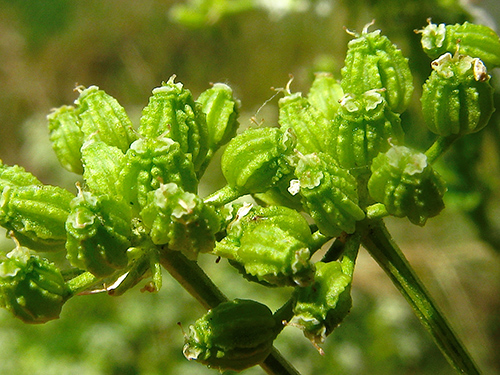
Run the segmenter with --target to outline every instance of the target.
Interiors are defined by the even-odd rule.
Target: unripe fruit
[[[319,111],[327,120],[333,120],[340,107],[339,101],[344,95],[342,88],[339,82],[334,78],[332,74],[326,73],[317,73],[309,91],[307,98],[308,102]]]

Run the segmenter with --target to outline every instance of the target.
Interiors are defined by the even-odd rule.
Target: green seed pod
[[[345,67],[341,69],[342,78],[341,85],[344,93],[358,95],[373,89],[384,89],[383,94],[392,111],[402,113],[408,106],[413,90],[412,74],[409,68],[408,61],[391,41],[385,36],[381,35],[380,30],[369,33],[366,26],[360,36],[348,43],[348,48],[345,60]]]
[[[215,235],[220,229],[220,219],[213,208],[203,203],[202,199],[196,195],[185,191],[172,182],[167,184],[161,184],[157,190],[148,193],[148,203],[141,212],[144,225],[149,229],[152,242],[157,245],[165,245],[171,250],[181,251],[188,259],[196,260],[198,252],[210,252],[215,244]]]
[[[294,143],[290,133],[286,130],[275,128],[250,128],[231,140],[227,146],[222,156],[221,163],[221,168],[229,186],[243,194],[264,192],[278,181],[286,174],[290,172],[290,168],[288,164],[288,157],[293,151]]]
[[[125,159],[125,166],[122,172],[122,184],[121,188],[125,195],[125,199],[139,211],[143,207],[147,204],[147,196],[148,192],[158,189],[162,183],[175,183],[185,191],[195,193],[197,189],[198,182],[191,162],[181,150],[179,143],[176,142],[169,138],[141,138],[133,143],[127,153]]]
[[[379,90],[371,90],[357,96],[350,94],[345,95],[340,103],[341,107],[334,121],[336,129],[336,157],[341,167],[349,170],[356,175],[369,171],[369,165],[374,157],[381,152],[385,152],[390,146],[389,140],[393,143],[402,143],[404,136],[401,126],[399,115],[391,111]]]
[[[358,205],[357,181],[347,170],[340,168],[335,160],[326,154],[319,153],[306,155],[300,158],[295,171],[297,179],[291,182],[289,190],[292,194],[300,193],[304,208],[311,216],[323,234],[335,237],[339,235],[344,231],[348,233],[353,233],[355,229],[355,223],[365,217],[365,213]]]
[[[127,250],[130,246],[131,228],[130,222],[131,216],[129,206],[118,202],[107,196],[97,196],[80,190],[79,194],[71,203],[71,213],[66,221],[67,239],[66,246],[68,259],[74,267],[86,270],[98,277],[109,276],[115,271],[126,267],[128,263]]]
[[[339,82],[334,78],[332,74],[326,73],[317,73],[310,89],[307,99],[310,104],[322,113],[325,118],[329,120],[333,120],[340,106],[339,101],[344,95],[342,88]]]
[[[299,152],[306,154],[317,152],[331,153],[334,148],[334,142],[333,137],[334,129],[332,121],[328,120],[323,114],[309,103],[307,99],[302,97],[300,92],[286,96],[279,101],[279,120],[280,126],[284,129],[291,128],[297,139],[296,147]]]
[[[91,139],[102,141],[110,146],[114,146],[124,152],[128,149],[130,144],[137,138],[134,131],[133,126],[124,109],[115,99],[101,90],[96,86],[91,86],[80,91],[80,96],[75,102],[77,107],[76,112],[80,120],[80,126],[86,141]]]
[[[1,159],[0,162],[0,191],[7,186],[13,186],[11,187],[19,186],[42,185],[42,183],[37,178],[27,171],[22,167],[16,165],[12,166],[4,165]]]
[[[205,114],[202,112],[201,105],[195,102],[190,91],[183,88],[182,83],[174,83],[175,75],[169,81],[160,87],[153,90],[153,94],[150,98],[149,103],[144,109],[140,122],[139,133],[146,138],[168,137],[179,143],[183,152],[190,155],[196,172],[198,171],[205,160],[208,150],[209,135],[205,118]]]
[[[372,175],[368,182],[368,189],[372,198],[385,205],[388,212],[392,215],[399,217],[407,217],[412,223],[423,226],[428,218],[435,216],[444,208],[443,197],[446,190],[444,182],[428,163],[425,154],[420,153],[403,146],[394,146],[387,152],[376,157],[372,164]]]
[[[221,241],[217,243],[213,253],[230,259],[232,264],[249,279],[269,286],[306,285],[312,281],[314,269],[310,261],[311,254],[309,248],[312,241],[312,237],[308,222],[296,211],[282,206],[272,206],[265,208],[245,205],[239,210],[234,221],[227,226],[227,236]]]
[[[462,135],[473,133],[479,131],[485,127],[494,111],[493,94],[493,89],[489,82],[489,78],[484,65],[479,59],[461,55],[452,56],[448,52],[432,63],[433,70],[430,76],[424,84],[421,100],[424,119],[429,130],[441,136]]]
[[[20,244],[34,250],[41,251],[58,251],[64,249],[66,239],[65,222],[70,210],[70,202],[75,196],[64,189],[58,187],[45,185],[20,186],[19,187],[5,186],[1,192],[0,201],[0,224],[9,231],[11,231]]]
[[[209,147],[211,155],[221,146],[225,144],[236,135],[236,131],[239,125],[238,120],[238,109],[241,103],[233,97],[233,93],[231,88],[225,84],[221,83],[215,83],[213,87],[201,93],[196,102],[201,104],[201,109],[206,115],[206,122],[208,130]]]
[[[204,316],[189,327],[189,336],[186,336],[183,351],[186,358],[190,360],[195,360],[213,369],[240,371],[258,364],[265,360],[271,351],[273,342],[280,330],[280,326],[273,317],[272,313],[267,306],[252,300],[243,300],[238,299],[222,303],[211,310]]]
[[[62,166],[69,171],[79,174],[83,174],[83,169],[80,150],[84,141],[84,135],[80,127],[78,116],[73,106],[63,106],[54,110],[51,114],[47,116],[50,138],[54,152]]]
[[[10,311],[16,317],[29,324],[42,323],[58,318],[64,303],[69,297],[69,290],[59,270],[51,262],[36,256],[30,256],[29,252],[25,249],[18,247],[7,255],[6,259],[0,261],[0,305]]]
[[[458,53],[480,59],[491,69],[500,65],[500,38],[493,30],[486,26],[469,23],[451,25],[439,24],[432,24],[429,19],[429,24],[423,29],[416,32],[422,34],[421,43],[424,51],[430,58],[435,59],[447,52],[452,54]]]

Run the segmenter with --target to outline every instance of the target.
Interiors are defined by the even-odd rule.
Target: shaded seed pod
[[[358,205],[357,180],[345,169],[341,168],[333,158],[326,154],[319,153],[302,156],[299,161],[295,171],[297,179],[291,182],[289,190],[292,194],[300,194],[304,208],[311,216],[323,234],[335,237],[339,235],[344,231],[348,233],[353,233],[355,229],[355,223],[365,217],[365,213]]]
[[[157,190],[148,193],[148,203],[140,213],[144,224],[148,229],[152,242],[157,245],[165,245],[171,250],[181,251],[188,259],[196,260],[199,252],[210,252],[215,245],[215,235],[220,229],[221,220],[213,208],[203,203],[203,200],[196,195],[185,191],[172,182],[167,184],[161,184]]]
[[[6,258],[0,262],[0,306],[5,308],[24,322],[33,324],[46,322],[58,318],[63,305],[70,295],[69,290],[58,268],[47,260],[36,256],[31,256],[26,249],[19,247],[9,253]]]
[[[436,171],[428,164],[426,155],[402,146],[394,146],[388,151],[376,157],[372,164],[372,175],[368,182],[369,193],[373,199],[385,205],[389,214],[399,217],[407,217],[412,223],[423,226],[429,217],[437,216],[444,207],[443,196],[446,190],[444,182]]]
[[[264,361],[271,351],[273,342],[280,330],[280,324],[277,323],[268,307],[255,301],[237,299],[232,301],[222,303],[211,310],[189,327],[189,335],[186,336],[183,351],[185,357],[190,360],[194,360],[214,369],[240,371],[259,364]]]
[[[231,140],[227,146],[222,156],[221,163],[222,172],[229,186],[242,194],[246,194],[264,192],[278,181],[285,175],[290,172],[290,168],[288,164],[288,159],[293,151],[294,145],[294,141],[290,133],[286,130],[275,128],[250,128]]]
[[[430,58],[435,59],[447,52],[452,54],[458,53],[482,60],[489,69],[500,66],[500,38],[492,29],[486,26],[469,23],[451,25],[439,24],[432,24],[429,19],[429,24],[421,30],[416,32],[422,34],[421,43],[424,51]]]
[[[78,195],[71,203],[72,210],[66,222],[67,238],[66,246],[68,259],[73,266],[90,272],[98,277],[109,276],[114,272],[127,266],[128,262],[127,251],[131,244],[131,214],[128,206],[107,196],[97,196],[87,192],[80,191]]]
[[[206,116],[206,122],[208,131],[209,147],[211,155],[216,152],[219,147],[225,144],[236,135],[236,132],[239,125],[238,120],[238,109],[241,103],[233,97],[233,91],[228,85],[221,83],[215,83],[213,87],[201,93],[196,101],[201,105],[201,109]]]
[[[393,143],[397,144],[402,142],[404,137],[399,115],[391,111],[379,90],[371,90],[357,96],[350,94],[345,95],[340,102],[341,107],[334,121],[336,129],[336,142],[335,151],[336,159],[341,167],[349,170],[356,175],[369,171],[369,166],[373,158],[381,152],[387,151],[390,146],[389,140]]]
[[[19,186],[42,185],[42,183],[37,178],[27,171],[22,167],[16,165],[12,166],[6,165],[0,159],[0,191],[7,186],[13,186],[11,187]]]
[[[345,62],[345,67],[341,69],[342,78],[341,85],[344,93],[359,95],[367,91],[375,89],[384,89],[383,94],[392,111],[402,114],[408,106],[413,90],[412,74],[409,68],[408,61],[391,41],[378,30],[369,33],[367,29],[368,25],[359,36],[349,42]]]
[[[433,71],[423,86],[421,101],[424,119],[429,130],[441,136],[462,135],[473,133],[481,130],[487,125],[494,110],[493,95],[493,89],[489,82],[489,76],[483,63],[479,59],[456,54],[455,57],[447,53],[432,63]]]
[[[0,201],[0,224],[14,235],[20,244],[36,251],[58,251],[64,249],[66,238],[65,223],[70,211],[70,202],[75,196],[64,189],[55,186],[43,185],[34,185],[30,186],[5,186],[1,192]]]
[[[54,110],[51,114],[47,116],[50,138],[54,152],[62,166],[69,171],[78,174],[83,174],[83,167],[81,157],[81,150],[84,140],[84,135],[80,127],[78,116],[73,106],[63,106]]]
[[[279,120],[280,126],[284,129],[290,128],[297,139],[296,143],[296,147],[299,152],[306,154],[317,152],[331,153],[334,148],[334,129],[332,121],[328,120],[321,112],[310,104],[307,99],[301,96],[301,92],[286,96],[279,101]]]
[[[201,109],[201,105],[195,102],[190,91],[184,88],[182,83],[174,83],[175,75],[160,87],[155,88],[147,106],[143,109],[143,113],[140,122],[139,133],[144,137],[149,138],[168,137],[179,143],[183,152],[191,156],[195,171],[198,171],[205,160],[208,150],[208,146],[209,138],[205,115]]]
[[[279,206],[271,206],[266,208],[243,206],[238,212],[235,220],[227,226],[227,236],[221,241],[217,243],[214,252],[217,255],[229,258],[232,264],[250,280],[262,283],[269,286],[307,285],[313,280],[314,268],[310,261],[311,254],[309,248],[312,241],[312,235],[307,221],[295,210]]]
[[[139,212],[147,203],[147,196],[149,192],[158,189],[162,183],[174,183],[186,191],[196,193],[198,183],[192,163],[181,150],[180,144],[169,138],[141,138],[134,142],[126,153],[125,164],[121,174],[121,189],[124,193],[126,201],[132,205]]]
[[[333,120],[340,107],[339,101],[344,95],[341,85],[330,73],[317,73],[309,91],[307,99],[309,103],[319,111],[327,120]]]
[[[80,120],[80,126],[84,136],[84,140],[87,141],[91,139],[104,142],[110,146],[114,146],[124,152],[128,149],[130,144],[137,138],[134,131],[133,126],[124,109],[115,99],[96,86],[91,86],[81,91],[79,98],[75,101],[76,107],[76,112]]]

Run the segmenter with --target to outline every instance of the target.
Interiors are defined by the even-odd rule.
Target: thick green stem
[[[227,185],[213,193],[204,199],[204,203],[209,203],[217,207],[222,206],[235,200],[243,195],[239,192],[230,186]]]
[[[448,149],[460,136],[454,135],[456,136],[449,136],[445,137],[441,136],[436,139],[436,140],[431,146],[425,153],[427,160],[430,165],[434,163],[440,156],[448,150]]]
[[[162,249],[161,254],[160,261],[163,267],[168,270],[171,275],[195,298],[207,309],[215,308],[218,304],[229,300],[219,289],[198,265],[195,261],[189,260],[179,252]],[[261,365],[268,375],[301,375],[274,347],[271,353]]]
[[[435,342],[449,362],[457,371],[469,375],[480,374],[479,370],[469,354],[454,332],[443,314],[438,308],[404,256],[399,248],[392,239],[383,222],[379,221],[364,221],[360,226],[362,233],[362,244],[387,274],[402,294],[407,300],[424,326],[432,336]]]
[[[98,283],[101,279],[95,276],[89,272],[85,272],[77,276],[67,282],[67,285],[70,291],[70,294],[73,296],[88,289]]]

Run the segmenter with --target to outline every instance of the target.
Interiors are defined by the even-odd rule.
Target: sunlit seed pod
[[[98,277],[109,276],[117,270],[122,269],[128,265],[127,251],[131,244],[131,215],[129,206],[124,204],[120,201],[115,201],[113,197],[92,195],[88,192],[80,191],[78,195],[71,203],[71,212],[66,221],[67,239],[66,246],[68,259],[73,266],[90,272]]]
[[[206,122],[208,130],[209,148],[212,154],[221,146],[225,144],[236,135],[236,132],[239,125],[238,120],[238,109],[241,105],[240,101],[234,98],[232,89],[228,85],[221,83],[215,83],[213,87],[201,93],[196,101],[201,105],[201,109],[206,116]]]
[[[28,172],[22,167],[16,165],[12,166],[6,165],[0,159],[0,190],[7,186],[20,186],[43,185],[35,176]]]
[[[349,42],[344,67],[341,71],[342,77],[341,85],[344,93],[358,95],[373,89],[383,89],[383,95],[392,111],[402,114],[408,106],[413,92],[413,79],[408,63],[408,59],[403,56],[401,51],[385,36],[378,30],[369,33],[367,29],[368,25],[359,36]]]
[[[429,19],[429,24],[421,30],[416,32],[422,35],[421,42],[424,52],[431,58],[435,59],[447,52],[453,54],[458,53],[482,60],[489,69],[500,66],[500,38],[492,29],[486,26],[466,22],[462,24],[447,25],[443,24],[432,24]]]
[[[289,189],[292,194],[301,194],[304,209],[313,219],[322,233],[331,236],[338,236],[344,231],[348,233],[354,233],[356,221],[362,220],[365,216],[364,211],[358,206],[359,200],[357,190],[357,180],[345,169],[341,168],[333,158],[326,154],[319,153],[301,156],[295,171],[298,180],[292,181]]]
[[[273,342],[280,330],[280,323],[277,323],[268,307],[255,301],[238,299],[222,303],[211,310],[189,327],[189,333],[185,338],[185,344],[183,350],[184,356],[190,360],[194,360],[214,369],[240,371],[259,364],[263,362],[271,351]]]
[[[64,249],[66,239],[65,222],[70,210],[70,202],[75,196],[68,191],[58,187],[46,185],[33,185],[31,186],[5,186],[1,192],[0,199],[0,224],[9,231],[18,240],[20,244],[36,251],[58,251]]]
[[[306,154],[317,152],[331,153],[334,148],[334,138],[333,136],[334,130],[332,121],[328,119],[317,109],[310,104],[306,98],[302,97],[301,93],[296,93],[283,97],[279,102],[279,120],[280,126],[284,129],[291,129],[297,139],[296,143],[296,147],[299,152]]]
[[[334,121],[335,127],[335,157],[341,167],[350,170],[352,174],[356,175],[368,172],[371,160],[381,152],[385,152],[390,146],[390,142],[395,144],[402,143],[404,136],[399,116],[397,113],[391,111],[380,90],[371,90],[357,96],[350,94],[345,95],[340,102],[340,108]]]
[[[446,54],[432,63],[433,70],[423,87],[421,101],[424,119],[429,130],[441,136],[462,135],[473,133],[481,130],[487,125],[494,110],[493,95],[493,89],[489,82],[489,77],[481,60],[467,56]]]
[[[102,141],[108,145],[116,147],[125,153],[130,144],[137,138],[133,126],[124,109],[115,99],[96,86],[91,86],[81,90],[79,98],[75,102],[76,108],[76,112],[80,120],[81,131],[83,132],[85,141],[92,139],[98,141]]]
[[[384,204],[389,214],[399,217],[407,217],[412,223],[423,226],[429,218],[438,215],[444,207],[443,196],[446,190],[444,182],[436,171],[428,164],[426,155],[403,146],[394,146],[385,153],[381,154],[374,159],[372,165],[372,174],[368,182],[369,193],[374,200]]]
[[[340,107],[339,101],[344,95],[342,88],[339,82],[335,79],[333,75],[329,73],[317,73],[309,91],[307,98],[308,102],[319,111],[320,111],[325,118],[332,121]]]
[[[143,110],[138,131],[143,137],[153,139],[161,137],[168,137],[179,143],[182,151],[186,154],[190,155],[196,172],[205,160],[208,150],[209,139],[208,130],[204,114],[200,104],[195,102],[190,91],[184,88],[181,82],[174,83],[175,75],[160,87],[154,89],[148,104]]]
[[[0,306],[6,308],[16,317],[27,323],[33,324],[46,322],[58,318],[64,303],[69,297],[69,290],[58,268],[48,261],[37,256],[30,255],[27,249],[19,247],[7,254],[6,258],[0,261]]]
[[[180,144],[169,138],[141,138],[134,142],[126,153],[125,160],[125,165],[121,173],[121,189],[124,193],[126,201],[138,212],[147,204],[147,197],[148,193],[159,188],[161,184],[174,183],[187,192],[196,193],[198,183],[192,162],[181,150]]]
[[[81,157],[81,150],[84,140],[84,135],[80,127],[78,116],[73,106],[63,106],[54,110],[51,114],[47,116],[50,138],[54,152],[62,166],[69,171],[79,174],[83,174],[83,167]]]
[[[189,259],[196,260],[198,253],[210,252],[215,245],[215,235],[220,229],[221,220],[213,208],[203,202],[201,198],[192,193],[186,192],[174,183],[162,184],[157,190],[148,193],[148,203],[140,213],[144,224],[148,229],[152,242],[157,245],[166,245],[168,249],[182,252]]]
[[[273,128],[265,128],[251,128],[246,130],[241,134],[231,140],[227,146],[222,156],[221,163],[222,172],[229,186],[244,194],[264,192],[276,183],[285,175],[291,172],[288,159],[293,152],[294,148],[294,140],[291,134],[285,129]]]

